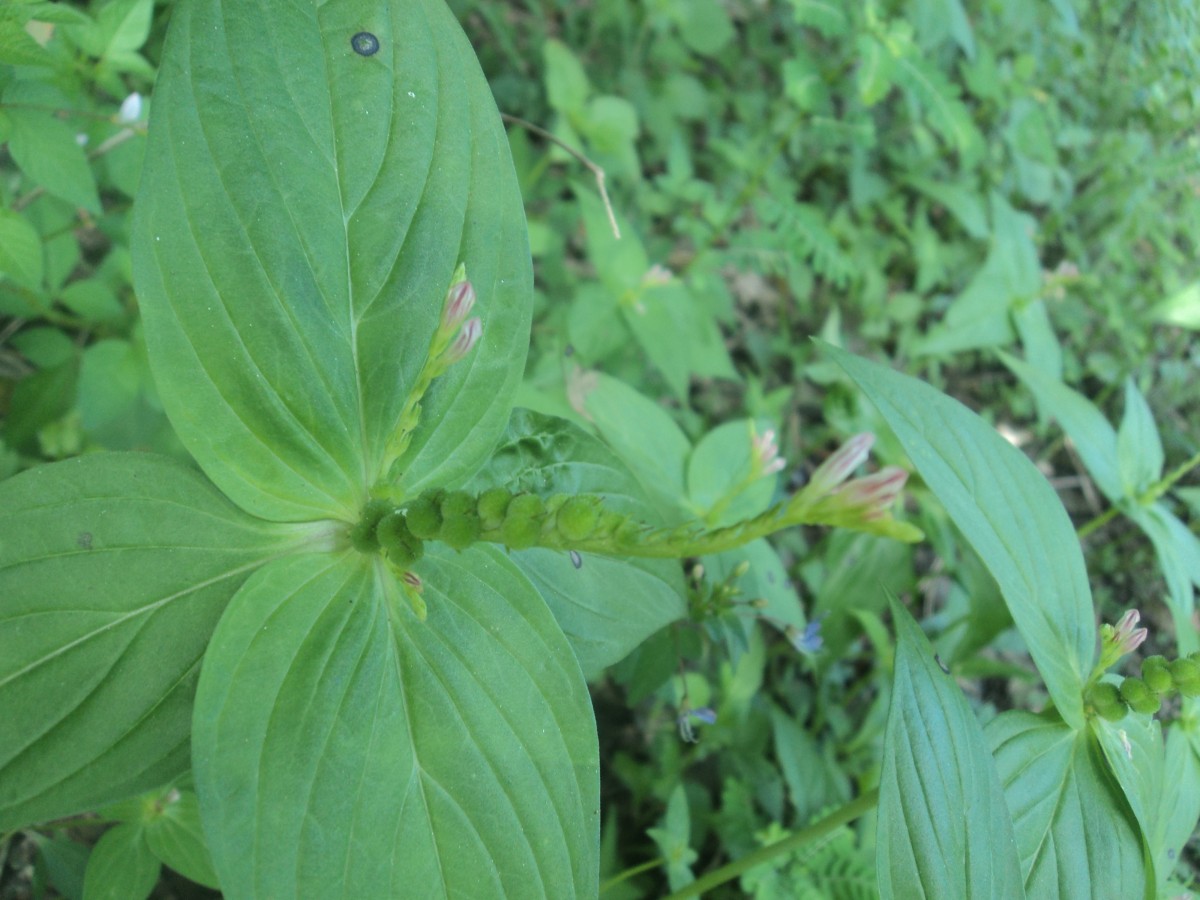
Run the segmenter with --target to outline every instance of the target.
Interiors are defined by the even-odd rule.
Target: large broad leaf
[[[982,730],[960,689],[938,666],[928,640],[905,609],[893,601],[898,641],[880,787],[877,870],[882,897],[961,898],[996,898],[1006,900],[1025,896],[1012,824],[1000,781]]]
[[[425,584],[428,620],[419,623],[384,566],[358,554],[297,557],[266,567],[243,587],[220,623],[205,661],[196,707],[194,758],[204,824],[223,891],[230,898],[259,897],[567,897],[595,895],[598,872],[598,761],[595,728],[586,687],[570,648],[537,593],[499,551],[473,548],[460,555],[434,549],[417,568]]]
[[[1050,900],[1095,897],[1133,898],[1152,896],[1139,829],[1089,729],[1074,730],[1052,715],[1037,715],[1016,711],[1003,714],[989,722],[984,732],[991,743],[1012,818],[1028,896]]]
[[[661,627],[686,615],[685,592],[681,566],[672,560],[623,560],[582,553],[573,558],[564,553],[536,548],[512,553],[512,559],[544,597],[575,651],[587,678],[624,658],[634,648]],[[643,497],[644,491],[616,455],[595,438],[565,420],[516,409],[505,434],[486,466],[477,475],[472,485],[480,490],[492,486],[548,493],[593,493],[604,497],[608,508],[653,524],[661,521]]]
[[[499,118],[471,48],[441,0],[304,2],[191,0],[174,11],[158,85],[135,224],[135,272],[157,384],[175,428],[210,477],[245,509],[275,519],[353,518],[370,485],[383,473],[386,444],[425,357],[454,268],[461,260],[477,290],[484,334],[479,348],[434,384],[404,466],[407,485],[463,478],[479,464],[507,419],[509,402],[523,369],[531,301],[531,271],[521,202]],[[350,40],[365,31],[379,43],[372,56],[357,53]]]
[[[202,654],[225,605],[256,566],[300,537],[293,526],[272,526],[250,518],[227,501],[196,471],[170,459],[140,454],[102,454],[35,469],[0,484],[0,723],[0,830],[83,811],[162,784],[187,768],[192,700]]]
[[[1124,491],[1118,461],[1117,434],[1102,412],[1085,397],[1039,369],[1011,356],[1000,354],[1001,359],[1025,384],[1034,394],[1044,414],[1056,418],[1072,442],[1100,490],[1112,503],[1123,499]]]
[[[1096,639],[1091,596],[1077,536],[1056,494],[1033,464],[969,409],[926,384],[833,347],[825,347],[878,408],[920,474],[992,573],[1062,717],[1074,727],[1083,727],[1082,686],[1092,667]]]

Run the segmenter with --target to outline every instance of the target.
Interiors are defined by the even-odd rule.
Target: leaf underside
[[[0,483],[0,723],[0,830],[80,812],[162,784],[187,768],[191,709],[201,656],[225,605],[257,565],[279,551],[290,530],[253,520],[228,502],[200,473],[175,461],[146,454],[97,454],[42,467]]]
[[[598,764],[596,736],[586,688],[573,654],[543,602],[500,552],[473,547],[461,555],[436,550],[419,565],[429,609],[427,622],[417,622],[387,570],[360,555],[299,557],[263,569],[238,594],[216,632],[202,675],[196,710],[195,769],[210,844],[226,896],[417,897],[569,897],[594,895],[598,869]]]
[[[406,486],[461,480],[477,467],[506,423],[510,400],[522,373],[532,297],[530,260],[521,201],[500,120],[471,48],[441,0],[298,2],[193,0],[174,11],[157,88],[133,240],[136,279],[155,378],[173,426],[207,473],[239,506],[269,519],[353,518],[384,465],[385,447],[429,346],[453,270],[462,260],[477,291],[484,338],[474,352],[437,382],[423,403],[424,418],[403,461]],[[379,51],[367,57],[354,52],[350,38],[363,30],[377,36]]]

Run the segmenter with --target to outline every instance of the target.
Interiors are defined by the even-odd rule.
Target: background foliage
[[[918,374],[977,409],[1038,462],[1083,530],[1089,575],[1102,620],[1137,606],[1151,622],[1153,652],[1189,646],[1193,585],[1200,580],[1200,487],[1190,474],[1158,497],[1144,491],[1197,454],[1200,197],[1200,8],[1192,0],[1071,2],[923,0],[834,5],[798,0],[450,1],[478,51],[501,111],[549,131],[605,169],[623,237],[615,239],[587,168],[518,122],[509,133],[524,193],[537,278],[532,350],[518,404],[573,419],[605,440],[656,495],[662,515],[712,512],[748,459],[748,429],[777,430],[787,469],[735,498],[752,515],[855,431],[878,430],[880,463],[906,463],[875,412],[807,338],[815,334]],[[694,621],[664,630],[631,657],[593,678],[606,806],[602,877],[621,877],[604,897],[654,896],[805,825],[878,782],[893,654],[885,587],[907,602],[984,720],[1002,708],[1036,708],[1045,701],[992,578],[918,481],[910,514],[931,538],[916,549],[865,535],[796,532],[689,570]],[[0,477],[39,463],[105,449],[152,449],[183,456],[150,378],[130,271],[130,201],[141,171],[145,115],[171,3],[131,0],[68,4],[18,1],[0,9]],[[869,815],[810,851],[746,873],[725,897],[872,897],[875,824]],[[6,879],[50,884],[66,897],[82,891],[87,828],[12,843]],[[160,860],[203,883],[207,864],[154,849],[164,808],[195,825],[186,787],[170,802],[111,812],[106,842],[133,841],[153,878]],[[824,642],[796,648],[773,613],[797,595]],[[1197,860],[1192,846],[1177,853],[1175,879],[1190,884]],[[662,459],[679,459],[685,481],[663,480]],[[717,711],[712,725],[687,717],[704,706]],[[680,741],[680,717],[701,740]]]

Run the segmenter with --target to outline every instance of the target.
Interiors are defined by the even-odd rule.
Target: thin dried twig
[[[520,126],[542,138],[556,144],[587,168],[594,175],[610,226],[616,239],[622,238],[606,188],[606,171],[581,152],[567,144],[548,131],[522,118],[504,113],[500,113],[503,120]]]

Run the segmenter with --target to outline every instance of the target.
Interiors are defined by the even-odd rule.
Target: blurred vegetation
[[[610,441],[654,437],[656,416],[669,418],[695,446],[725,423],[749,420],[778,432],[785,490],[854,432],[883,429],[808,338],[816,334],[924,377],[984,414],[1040,463],[1081,527],[1108,508],[1073,445],[997,357],[997,349],[1023,357],[1042,377],[1071,386],[1118,422],[1130,377],[1147,399],[1170,470],[1200,452],[1200,263],[1200,6],[1193,0],[918,0],[833,4],[801,0],[449,0],[475,47],[504,114],[527,207],[539,297],[521,405],[583,421],[581,396],[603,390],[616,414],[599,428]],[[664,631],[593,685],[605,768],[604,876],[618,878],[604,898],[650,897],[797,829],[875,783],[892,651],[882,585],[908,600],[986,717],[992,709],[1039,704],[1037,683],[991,579],[920,484],[913,484],[909,514],[930,536],[917,550],[869,536],[794,532],[774,542],[784,584],[766,584],[770,560],[739,578],[735,566],[690,566],[697,609],[724,589],[722,611]],[[156,65],[172,3],[141,0],[53,3],[19,1],[0,7],[0,474],[103,448],[182,453],[160,408],[146,361],[129,267],[129,225]],[[1152,625],[1151,645],[1175,645],[1161,553],[1127,517],[1116,515],[1088,533],[1085,547],[1103,620],[1137,606]],[[752,872],[713,897],[872,897],[874,890],[871,816],[803,855]],[[796,591],[824,646],[799,652],[781,630],[729,628],[756,611],[746,602],[776,590]],[[1193,539],[1200,519],[1200,481],[1186,473],[1166,500]],[[616,239],[591,171],[545,133],[603,168],[622,236]],[[717,710],[716,724],[694,723],[698,742],[681,741],[676,721],[705,706]],[[1185,589],[1200,580],[1200,558],[1181,537]],[[1193,849],[1180,858],[1179,884],[1190,884],[1198,861]],[[881,432],[879,463],[906,462]],[[39,856],[40,878],[65,858]]]

